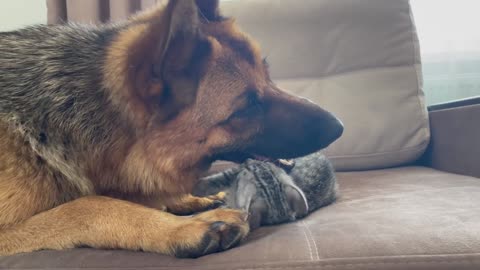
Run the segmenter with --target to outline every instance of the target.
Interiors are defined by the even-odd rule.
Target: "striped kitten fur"
[[[195,195],[202,196],[212,195],[222,191],[226,192],[226,207],[245,209],[249,214],[249,218],[251,229],[263,225],[269,225],[294,221],[323,206],[330,204],[336,199],[337,185],[333,167],[330,162],[322,153],[318,152],[304,157],[295,159],[293,168],[289,170],[280,167],[271,162],[262,161],[250,159],[239,166],[214,175],[202,178],[195,188]]]

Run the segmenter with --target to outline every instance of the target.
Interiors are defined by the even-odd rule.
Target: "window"
[[[417,27],[421,48],[424,78],[424,89],[426,96],[427,104],[431,105],[474,96],[480,96],[480,17],[478,13],[480,9],[480,0],[443,0],[439,1],[411,0],[412,9]]]

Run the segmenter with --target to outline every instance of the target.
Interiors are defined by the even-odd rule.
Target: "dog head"
[[[234,20],[222,17],[216,0],[170,0],[166,6],[157,8],[135,16],[127,23],[110,46],[105,73],[107,87],[112,90],[111,100],[121,108],[126,118],[136,128],[137,146],[149,160],[159,160],[157,166],[174,166],[178,169],[197,166],[201,163],[209,164],[218,159],[241,161],[252,156],[264,156],[270,158],[291,158],[308,154],[327,146],[342,134],[343,127],[340,121],[331,114],[308,100],[290,95],[279,89],[269,77],[268,65],[262,58],[259,46],[236,26]]]

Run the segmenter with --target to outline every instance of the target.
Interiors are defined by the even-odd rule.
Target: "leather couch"
[[[480,98],[433,106],[425,108],[419,71],[418,42],[407,0],[388,1],[380,0],[349,1],[345,0],[314,0],[292,1],[257,0],[241,1],[225,1],[226,9],[239,17],[239,22],[251,30],[270,55],[274,78],[294,92],[305,95],[336,113],[346,124],[345,136],[326,151],[337,166],[341,198],[332,205],[319,210],[302,220],[288,224],[261,228],[251,233],[246,242],[232,250],[195,259],[180,259],[149,253],[81,248],[67,251],[44,251],[0,258],[0,269],[236,269],[240,270],[291,269],[480,269],[480,193],[480,144]],[[300,29],[308,29],[311,33],[303,33],[307,39],[295,40]],[[212,170],[222,170],[227,165],[217,164]],[[267,33],[260,25],[273,25]],[[307,49],[317,45],[315,50]]]
[[[430,111],[432,141],[427,152],[418,163],[396,168],[377,170],[337,173],[341,197],[335,204],[319,210],[302,220],[294,223],[261,228],[251,234],[246,243],[229,251],[196,259],[178,259],[161,255],[137,252],[105,250],[79,249],[64,251],[45,251],[0,258],[0,269],[87,269],[91,270],[122,269],[235,269],[239,270],[316,269],[439,269],[480,269],[480,178],[480,172],[478,164],[480,129],[480,98],[463,103]]]

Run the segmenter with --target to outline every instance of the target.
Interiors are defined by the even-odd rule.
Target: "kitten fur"
[[[222,192],[226,192],[225,202],[227,207],[243,209],[249,213],[249,220],[251,228],[255,228],[261,225],[269,225],[293,221],[303,217],[319,208],[333,203],[337,196],[337,184],[332,164],[322,153],[318,152],[307,156],[295,159],[295,166],[288,172],[271,162],[250,159],[241,165],[213,175],[203,178],[195,188],[195,195],[206,196]]]

